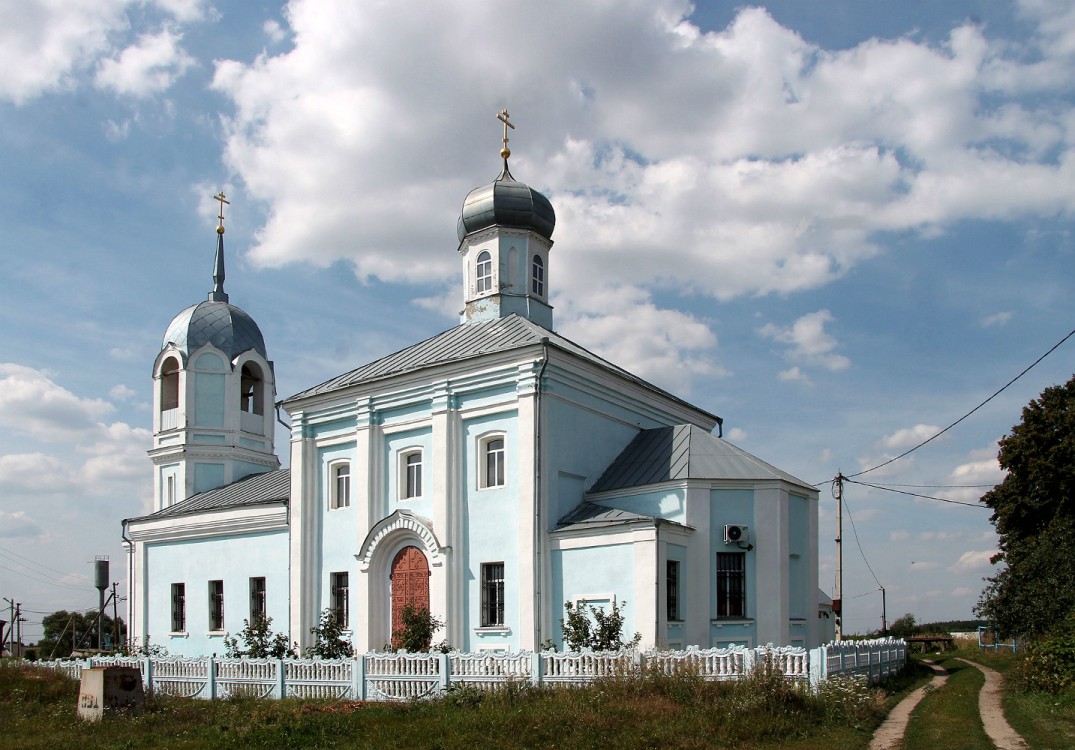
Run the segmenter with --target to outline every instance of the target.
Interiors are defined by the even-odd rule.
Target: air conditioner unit
[[[734,524],[727,524],[724,528],[724,538],[725,544],[747,543],[750,540],[748,527],[744,525]]]

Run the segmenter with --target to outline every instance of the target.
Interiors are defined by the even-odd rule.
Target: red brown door
[[[427,559],[420,549],[409,546],[402,549],[394,558],[391,569],[391,590],[392,634],[402,629],[402,612],[405,605],[410,602],[415,608],[429,609],[429,581],[430,573]]]

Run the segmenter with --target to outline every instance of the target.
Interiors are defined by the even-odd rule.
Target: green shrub
[[[1016,667],[1014,676],[1017,685],[1026,690],[1059,694],[1075,688],[1075,615],[1071,615],[1065,624],[1051,633],[1037,639],[1029,645],[1024,656]]]
[[[425,607],[416,607],[410,601],[404,605],[401,614],[402,628],[393,632],[392,637],[392,648],[413,653],[427,652],[431,650],[433,636],[437,630],[443,627],[444,623],[435,617]],[[445,642],[437,645],[437,650],[445,653],[452,648]]]

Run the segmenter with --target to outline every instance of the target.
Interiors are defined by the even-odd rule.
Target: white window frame
[[[401,450],[398,455],[398,500],[410,500],[419,499],[424,496],[425,481],[424,470],[424,457],[422,447],[412,447]],[[416,468],[417,487],[415,492],[410,480],[412,467]],[[412,464],[411,461],[416,455],[418,459],[417,464]]]
[[[480,295],[492,292],[494,288],[495,271],[492,252],[485,250],[481,250],[477,255],[475,259],[475,293]]]
[[[328,467],[329,497],[329,510],[336,510],[350,507],[351,491],[351,462],[347,460],[338,460],[330,463]],[[346,496],[341,498],[340,485],[341,476],[339,473],[341,469],[346,469]]]
[[[479,438],[477,454],[478,468],[478,489],[492,489],[505,487],[507,483],[507,437],[505,433],[499,432],[485,435]],[[500,457],[498,464],[499,476],[490,478],[489,473],[489,457],[492,444],[499,440],[502,445],[499,449]]]
[[[546,285],[545,261],[540,254],[535,253],[531,259],[531,290],[532,294],[544,298]]]

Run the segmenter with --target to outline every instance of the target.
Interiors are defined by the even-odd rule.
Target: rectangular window
[[[335,466],[333,470],[334,486],[331,507],[335,508],[349,507],[350,468],[348,463],[343,463]]]
[[[503,438],[493,438],[484,442],[483,458],[482,487],[487,488],[505,486],[505,442]]]
[[[405,460],[405,491],[404,498],[412,498],[421,497],[422,493],[422,456],[421,452],[413,452],[406,455]]]
[[[209,597],[209,631],[224,631],[224,601],[223,580],[211,580],[208,585]]]
[[[745,599],[746,593],[745,570],[745,552],[732,552],[730,553],[717,553],[717,617],[746,617]]]
[[[185,583],[173,583],[171,587],[171,628],[172,632],[183,632],[186,630],[185,591]]]
[[[504,562],[481,564],[481,627],[503,626],[504,622]]]
[[[266,577],[252,577],[249,579],[250,595],[250,623],[252,624],[259,620],[264,620],[266,616]]]
[[[165,507],[169,507],[175,503],[175,487],[176,477],[173,475],[168,475],[166,479],[166,494]]]
[[[680,565],[679,561],[668,560],[666,563],[666,608],[668,621],[680,621],[679,598],[680,574]]]
[[[344,628],[349,627],[349,574],[345,572],[335,572],[330,574],[330,584],[331,610],[337,622]]]

